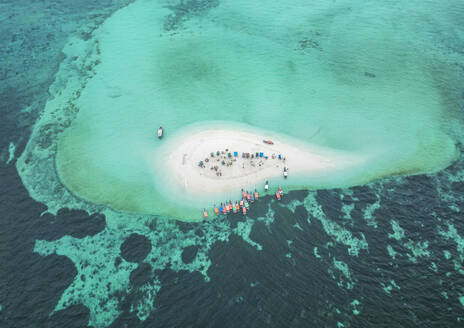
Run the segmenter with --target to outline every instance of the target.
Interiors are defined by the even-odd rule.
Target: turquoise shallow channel
[[[239,129],[240,125],[280,134],[335,151],[347,152],[368,158],[366,165],[355,168],[357,179],[350,181],[349,185],[361,184],[388,176],[432,172],[445,168],[457,158],[456,141],[461,130],[461,122],[456,119],[459,108],[453,85],[459,84],[459,77],[447,58],[433,42],[433,31],[424,29],[421,14],[411,17],[404,8],[385,7],[382,16],[367,3],[337,2],[336,6],[342,14],[332,15],[334,4],[323,1],[299,1],[292,3],[265,1],[255,6],[246,1],[223,1],[203,14],[184,21],[169,13],[168,2],[140,0],[116,12],[86,40],[71,40],[64,50],[68,59],[61,66],[57,79],[66,82],[59,85],[36,129],[36,136],[45,124],[62,119],[67,121],[66,127],[56,138],[56,169],[59,179],[75,196],[88,202],[127,212],[146,214],[158,214],[185,220],[199,219],[198,210],[205,204],[173,204],[165,195],[169,190],[169,178],[158,179],[161,173],[148,158],[162,145],[155,137],[158,126],[164,125],[167,139],[188,132],[191,126],[211,126],[215,120]],[[282,184],[288,189],[311,189],[311,181],[302,176],[297,183]],[[23,157],[23,179],[27,185],[28,166]],[[326,186],[334,186],[330,176]],[[412,1],[409,5],[416,10]]]

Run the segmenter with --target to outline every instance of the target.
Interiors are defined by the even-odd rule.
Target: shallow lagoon
[[[453,118],[458,106],[445,97],[443,88],[454,82],[454,71],[436,50],[418,51],[428,45],[423,38],[428,34],[414,28],[419,22],[403,18],[403,9],[386,8],[382,19],[370,17],[367,7],[348,7],[338,4],[347,13],[334,19],[323,15],[332,5],[298,3],[291,7],[271,2],[266,4],[266,11],[255,16],[248,5],[239,2],[221,3],[203,15],[189,20],[170,30],[166,30],[167,5],[145,1],[139,1],[113,14],[94,34],[87,44],[95,44],[97,66],[76,99],[70,99],[78,111],[71,124],[58,138],[56,164],[60,178],[72,192],[91,202],[108,205],[114,209],[145,214],[154,213],[181,218],[196,209],[209,205],[203,200],[172,212],[173,202],[164,196],[169,190],[169,182],[159,176],[165,174],[157,164],[164,160],[159,155],[162,144],[155,139],[157,126],[164,125],[169,139],[188,131],[190,124],[213,126],[212,120],[221,120],[233,127],[236,121],[269,134],[280,133],[314,145],[352,153],[367,158],[365,163],[334,178],[327,176],[317,183],[317,188],[355,185],[392,175],[431,172],[447,167],[456,157],[455,136],[457,121]],[[298,182],[293,181],[286,184],[292,189],[316,187],[310,179],[299,177]]]

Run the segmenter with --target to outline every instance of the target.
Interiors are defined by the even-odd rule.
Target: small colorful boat
[[[269,140],[263,140],[264,143],[272,145],[273,143],[274,145],[273,141]]]
[[[208,214],[205,208],[203,214],[205,221],[208,217]]]
[[[259,195],[257,191],[256,192],[256,188],[255,191],[254,196],[257,201],[259,196]]]

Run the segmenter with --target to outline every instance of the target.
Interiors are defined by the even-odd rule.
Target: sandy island
[[[358,164],[360,159],[352,155],[337,152],[301,143],[297,145],[280,137],[269,137],[263,134],[227,129],[211,129],[179,137],[165,146],[170,150],[166,153],[167,159],[167,174],[173,177],[171,181],[177,185],[177,189],[192,195],[203,195],[220,194],[234,192],[240,193],[241,189],[252,190],[257,187],[262,191],[265,181],[276,178],[283,179],[284,167],[288,170],[288,182],[296,176],[318,176],[327,174],[331,171],[336,171]],[[267,144],[262,140],[272,140],[274,144]]]

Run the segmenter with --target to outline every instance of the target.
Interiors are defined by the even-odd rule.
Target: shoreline
[[[152,159],[153,167],[161,162],[161,168],[153,171],[159,173],[157,179],[169,198],[171,194],[179,204],[184,201],[193,202],[201,207],[210,207],[223,201],[235,200],[239,199],[242,189],[250,191],[258,190],[262,194],[264,185],[267,180],[271,181],[271,188],[268,193],[273,194],[273,189],[279,185],[284,188],[289,185],[298,185],[301,176],[318,180],[323,176],[327,177],[337,171],[357,166],[365,159],[355,155],[315,146],[292,138],[264,132],[253,128],[253,132],[245,126],[240,125],[233,128],[217,128],[222,124],[213,124],[214,126],[189,129],[169,140],[164,140],[159,153]],[[284,168],[288,168],[288,179],[283,176]],[[269,145],[262,141],[269,139],[275,144]]]

